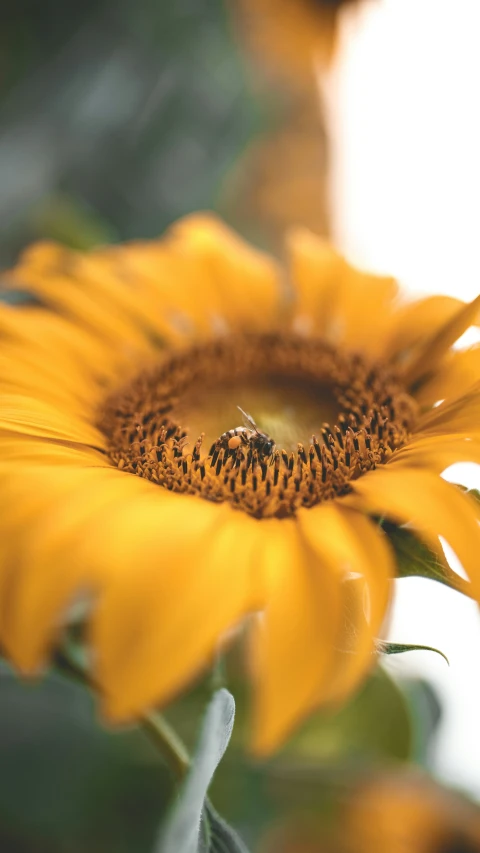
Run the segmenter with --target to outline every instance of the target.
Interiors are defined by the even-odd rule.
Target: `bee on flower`
[[[324,241],[301,229],[290,232],[287,269],[242,241],[213,216],[198,213],[179,222],[161,239],[77,253],[48,242],[31,246],[5,280],[4,289],[29,291],[35,300],[20,307],[0,304],[0,643],[14,665],[27,674],[39,670],[61,637],[62,620],[73,600],[88,597],[87,637],[106,715],[116,720],[131,720],[174,697],[209,663],[227,634],[238,625],[249,625],[254,685],[254,747],[259,754],[274,751],[298,722],[319,705],[340,703],[356,689],[373,665],[375,644],[387,613],[397,566],[386,523],[405,524],[444,561],[442,541],[448,542],[469,578],[469,594],[480,600],[478,507],[471,497],[439,475],[456,461],[480,462],[480,348],[453,349],[455,342],[478,318],[480,299],[468,304],[446,296],[404,301],[394,280],[358,272]],[[265,431],[249,418],[245,427],[233,427],[232,415],[239,400],[265,427],[263,400],[276,412],[275,429]],[[362,580],[354,632],[347,637],[345,616],[352,572]]]

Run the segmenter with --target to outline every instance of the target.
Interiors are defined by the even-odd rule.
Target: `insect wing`
[[[248,429],[253,430],[258,433],[258,428],[253,418],[247,413],[239,406],[237,406],[243,417],[244,421],[244,426]]]

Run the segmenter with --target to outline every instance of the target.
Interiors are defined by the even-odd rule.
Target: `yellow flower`
[[[361,0],[239,0],[229,6],[234,17],[233,25],[240,36],[246,59],[251,63],[250,76],[261,99],[263,115],[262,130],[249,144],[224,181],[219,204],[229,220],[245,233],[252,234],[276,254],[283,253],[285,233],[291,226],[301,225],[323,236],[330,234],[330,135],[329,121],[320,85],[320,77],[329,67],[335,52],[338,23],[343,11],[358,6]]]
[[[345,853],[382,853],[387,850],[391,853],[456,853],[474,853],[480,849],[480,812],[477,806],[456,792],[439,786],[419,772],[404,772],[395,774],[383,774],[362,785],[357,786],[343,815],[343,833],[345,837]]]
[[[316,815],[302,813],[273,828],[263,840],[261,849],[265,853],[322,853],[326,850],[336,853],[441,853],[475,853],[480,850],[480,812],[478,806],[455,791],[440,787],[418,770],[407,769],[401,771],[372,774],[353,783],[346,775],[339,800],[334,803],[327,823]]]
[[[248,41],[260,59],[272,64],[279,70],[293,74],[301,80],[312,75],[314,62],[326,68],[331,61],[335,48],[337,22],[340,10],[359,2],[359,0],[240,0],[239,7],[242,13]]]
[[[275,748],[298,720],[322,702],[339,702],[355,688],[373,662],[372,648],[387,609],[396,565],[388,539],[372,516],[412,523],[422,538],[441,555],[440,535],[452,546],[469,576],[473,594],[480,599],[478,512],[470,498],[438,476],[452,461],[480,460],[479,347],[463,352],[450,350],[453,343],[476,319],[479,306],[440,296],[401,304],[394,281],[357,272],[319,238],[299,230],[290,237],[290,285],[273,260],[245,244],[206,213],[179,222],[162,241],[129,244],[78,254],[52,244],[34,245],[5,278],[4,288],[29,291],[39,302],[21,307],[0,305],[0,643],[20,670],[30,673],[41,665],[59,634],[62,616],[73,599],[90,595],[89,640],[107,714],[126,721],[156,703],[167,703],[212,657],[220,639],[248,614],[264,613],[253,621],[251,646],[256,685],[255,748],[262,753]],[[368,591],[368,618],[352,616],[350,575],[363,577]],[[242,427],[239,405],[257,421],[258,429]],[[354,640],[345,637],[347,599],[355,628]]]

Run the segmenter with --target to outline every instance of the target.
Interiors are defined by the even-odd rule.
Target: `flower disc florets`
[[[359,355],[340,351],[317,339],[307,339],[297,335],[259,334],[230,336],[199,344],[168,358],[156,369],[143,373],[108,401],[101,415],[100,426],[108,438],[109,456],[119,468],[145,478],[172,491],[196,494],[215,502],[227,501],[257,518],[291,516],[301,506],[308,507],[348,492],[350,481],[386,462],[394,450],[403,444],[415,420],[417,406],[392,373],[380,366],[369,363]],[[220,440],[221,428],[212,444],[205,444],[205,434],[191,435],[189,428],[189,400],[201,400],[204,410],[208,411],[210,391],[232,397],[232,418],[236,410],[235,386],[243,382],[254,383],[270,381],[281,384],[301,383],[312,399],[321,401],[327,392],[334,400],[338,411],[334,423],[320,422],[308,445],[297,440],[295,449],[282,447],[278,442],[271,456],[261,453],[254,441],[228,442]],[[234,422],[223,425],[227,429],[235,428]]]

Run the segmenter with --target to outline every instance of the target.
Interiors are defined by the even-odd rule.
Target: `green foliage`
[[[248,853],[247,849],[238,835],[218,813],[207,798],[205,804],[204,819],[206,830],[205,835],[206,843],[202,843],[199,853]]]
[[[7,66],[7,86],[0,85],[0,114],[2,121],[1,173],[5,176],[0,201],[0,264],[8,265],[25,244],[39,237],[54,237],[80,247],[106,239],[154,238],[179,216],[197,209],[213,208],[225,176],[259,125],[259,112],[248,85],[224,0],[178,0],[174,3],[142,0],[133,5],[127,0],[106,0],[100,4],[89,1],[73,8],[60,0],[41,3],[41,14],[22,15],[22,8],[8,4],[11,13],[0,32],[0,47]]]
[[[151,853],[160,821],[167,815],[173,792],[171,774],[148,739],[137,729],[108,731],[99,724],[98,713],[85,689],[53,674],[34,684],[19,682],[5,666],[0,681],[0,749],[3,755],[0,788],[0,849],[7,849],[6,832],[13,851],[18,843],[26,853],[83,853],[84,848],[94,853]],[[233,699],[220,706],[210,706],[194,762],[201,764],[181,798],[196,788],[195,804],[198,815],[204,803],[201,839],[206,852],[244,851],[245,847],[215,809],[234,824],[252,847],[271,822],[300,806],[316,811],[338,793],[338,785],[349,786],[363,769],[409,758],[416,724],[403,694],[385,673],[377,669],[347,707],[313,715],[278,755],[263,763],[256,762],[248,755],[249,722],[247,686],[242,672],[234,673],[228,660],[225,675],[236,695],[237,719],[231,746],[217,768],[210,793],[216,809],[204,797],[231,730]],[[212,688],[209,677],[171,706],[167,717],[189,744],[193,743]],[[225,690],[215,695],[229,698]]]
[[[443,652],[433,647],[424,645],[415,644],[383,642],[384,641],[377,641],[377,649],[379,653],[386,655],[396,655],[411,651],[430,651],[440,655],[446,662],[449,666],[449,660]]]
[[[101,725],[92,698],[84,688],[56,674],[45,675],[38,681],[20,681],[3,662],[0,666],[0,752],[2,757],[0,779],[0,850],[28,853],[108,853],[149,853],[160,817],[172,796],[172,778],[149,739],[138,729],[108,730]]]
[[[309,761],[323,764],[363,760],[376,761],[383,759],[407,760],[411,753],[412,725],[407,704],[401,691],[393,681],[381,668],[377,668],[351,702],[340,708],[315,714],[289,742],[284,751],[285,755],[295,754],[297,758],[301,756]]]
[[[411,531],[404,527],[398,527],[392,524],[384,522],[383,527],[395,552],[398,576],[402,578],[415,576],[437,581],[451,588],[471,597],[470,584],[452,570],[445,559],[441,559],[424,543],[419,540]]]
[[[409,704],[411,716],[413,723],[413,748],[411,757],[414,762],[423,766],[429,771],[432,752],[432,739],[435,735],[442,716],[442,706],[436,691],[429,682],[424,679],[415,677],[402,680],[402,688]]]
[[[181,792],[161,832],[159,841],[155,848],[155,853],[218,853],[247,853],[246,848],[234,832],[218,814],[206,799],[211,780],[224,754],[230,739],[234,721],[235,705],[233,698],[227,690],[221,689],[215,693],[207,710],[200,737],[199,743],[192,762],[192,766]]]
[[[99,245],[113,242],[117,236],[114,230],[95,213],[90,207],[64,194],[56,194],[46,198],[36,207],[32,211],[31,217],[32,231],[40,237],[47,235],[51,239],[59,242],[73,249],[86,250]]]

